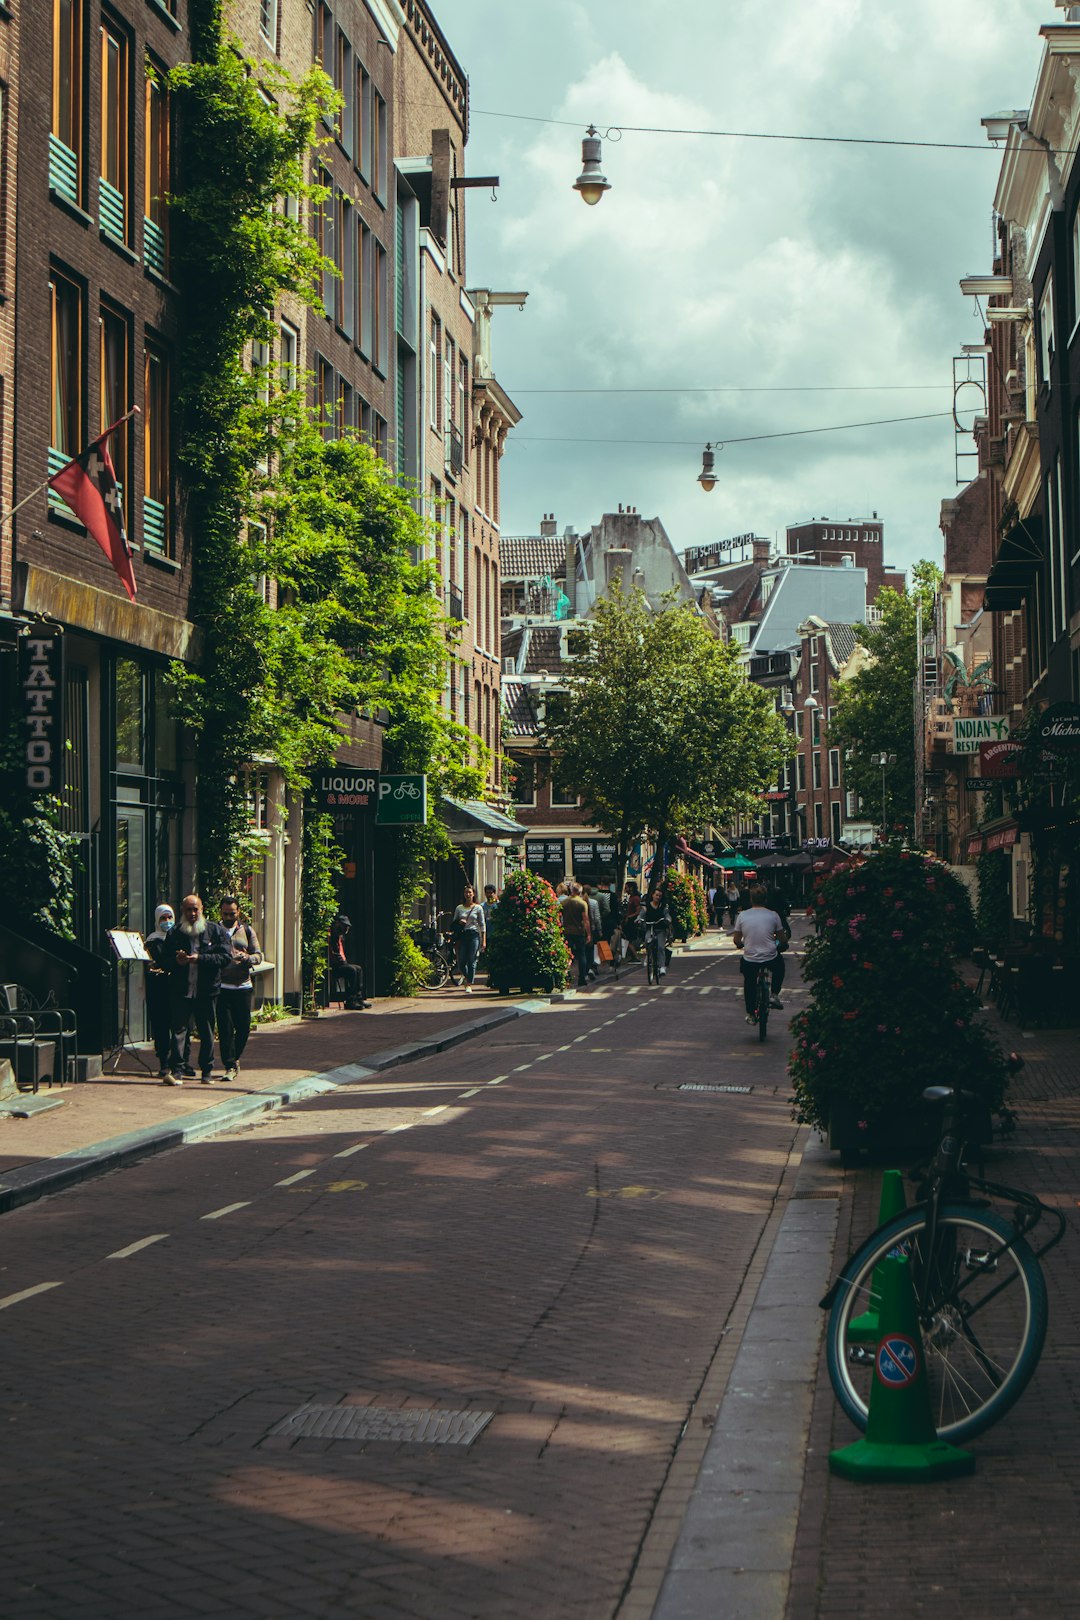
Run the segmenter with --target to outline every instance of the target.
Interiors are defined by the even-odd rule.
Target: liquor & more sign
[[[979,754],[980,744],[986,742],[1000,742],[1008,739],[1010,732],[1010,720],[1004,716],[981,716],[972,718],[955,717],[953,721],[953,754]]]
[[[23,740],[20,746],[27,790],[36,794],[58,794],[63,788],[64,737],[63,722],[63,634],[57,630],[21,636],[18,642],[19,682],[23,705]]]
[[[425,823],[427,818],[427,782],[424,774],[396,774],[342,767],[336,767],[320,773],[315,785],[315,796],[318,809],[337,816],[358,817],[373,816],[377,825],[395,825]]]

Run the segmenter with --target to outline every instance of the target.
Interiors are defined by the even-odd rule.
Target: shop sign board
[[[374,816],[377,825],[394,825],[424,823],[427,818],[427,777],[422,774],[401,775],[339,765],[321,771],[313,784],[317,809],[337,816],[358,817]]]
[[[563,868],[565,858],[563,839],[557,840],[527,840],[525,848],[526,854],[526,864],[530,867],[544,865],[553,865]]]
[[[979,761],[979,770],[981,778],[1012,779],[1018,777],[1023,749],[1021,744],[1006,740],[1001,741],[981,742],[978,747]]]
[[[378,796],[379,772],[370,770],[336,766],[320,773],[314,785],[318,809],[337,815],[366,815],[374,812]]]
[[[382,773],[379,779],[376,821],[377,825],[424,824],[427,820],[427,780],[425,774],[404,774]]]
[[[980,743],[1006,740],[1009,736],[1010,722],[1006,716],[980,716],[969,718],[955,717],[953,721],[953,752],[957,754],[978,754]]]
[[[587,867],[614,868],[616,852],[615,841],[605,840],[581,839],[572,838],[571,842],[573,870]]]
[[[22,696],[23,736],[19,746],[26,788],[33,794],[59,794],[63,786],[64,743],[63,710],[64,675],[63,670],[63,631],[36,629],[32,633],[20,637],[18,643],[18,678]]]
[[[1044,746],[1055,753],[1072,753],[1080,750],[1080,706],[1074,703],[1061,703],[1050,706],[1041,716],[1039,722],[1039,737]]]
[[[987,778],[981,777],[969,777],[965,779],[965,787],[970,791],[989,791],[999,786],[999,779],[992,777]]]

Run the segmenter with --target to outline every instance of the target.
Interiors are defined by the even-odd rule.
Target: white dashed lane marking
[[[305,1169],[299,1171],[280,1181],[275,1184],[280,1187],[290,1186],[297,1182],[314,1174],[314,1169]]]
[[[424,1111],[424,1117],[433,1117],[445,1111],[449,1105],[443,1104]]]
[[[170,1236],[166,1233],[159,1233],[141,1239],[120,1250],[109,1254],[106,1258],[111,1260],[126,1258]]]
[[[460,1094],[459,1095],[459,1099],[469,1098],[478,1094],[480,1087],[470,1089]]]
[[[61,1281],[42,1283],[0,1299],[0,1310],[6,1309],[34,1296],[62,1285]]]
[[[242,1208],[250,1206],[251,1201],[240,1201],[221,1208],[213,1212],[206,1214],[201,1217],[202,1220],[215,1220],[223,1217]]]
[[[341,1151],[334,1155],[335,1158],[342,1158],[351,1156],[360,1151],[368,1147],[369,1143],[363,1142]],[[305,1175],[314,1172],[300,1172]],[[299,1179],[298,1177],[288,1178],[291,1180]],[[286,1183],[279,1183],[280,1186]]]

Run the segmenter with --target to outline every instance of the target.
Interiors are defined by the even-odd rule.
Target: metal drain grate
[[[682,1083],[676,1088],[682,1091],[709,1092],[749,1094],[753,1091],[753,1086],[746,1086],[722,1084],[698,1083]]]
[[[308,1404],[286,1418],[270,1431],[274,1435],[284,1434],[293,1438],[310,1437],[434,1445],[471,1445],[494,1416],[493,1411],[447,1410],[412,1408],[396,1409],[342,1405],[327,1406]]]

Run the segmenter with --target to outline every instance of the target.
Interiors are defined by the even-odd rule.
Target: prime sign
[[[990,742],[1000,742],[1006,740],[1010,733],[1010,720],[1003,716],[982,716],[973,718],[954,718],[953,754],[979,754],[980,744]]]
[[[55,794],[61,792],[63,785],[64,736],[63,729],[63,636],[59,631],[41,631],[19,637],[19,684],[23,701],[24,742],[21,746],[27,790],[35,794]]]

